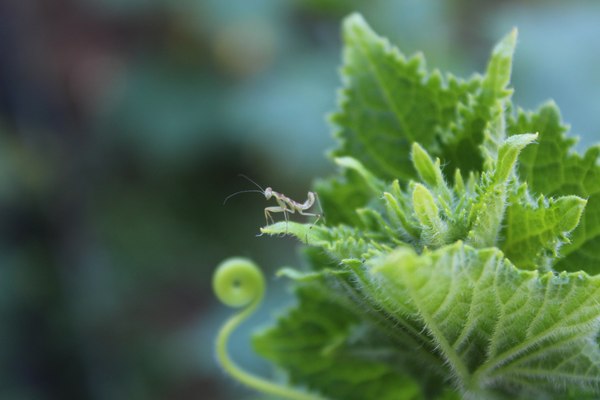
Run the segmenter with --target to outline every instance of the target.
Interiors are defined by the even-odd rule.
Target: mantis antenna
[[[244,178],[258,187],[263,194],[265,191],[260,185],[253,180],[247,176],[243,174],[239,174],[237,175]]]
[[[233,193],[226,197],[223,203],[223,206],[230,198],[242,193],[254,192],[263,194],[264,196],[265,191],[260,185],[247,176],[243,174],[239,174],[237,175],[244,178],[247,180],[252,183],[260,189],[261,190],[256,190],[252,189],[248,190],[244,190]]]
[[[223,203],[223,206],[230,198],[242,193],[254,192],[263,194],[265,193],[258,190],[250,189],[252,190],[244,190],[236,192],[226,197]]]

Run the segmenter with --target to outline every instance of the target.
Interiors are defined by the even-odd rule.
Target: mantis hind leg
[[[309,229],[306,233],[305,237],[305,241],[307,245],[309,244],[308,241],[308,234],[317,223],[323,216],[322,214],[314,213],[308,213],[301,210],[299,212],[300,215],[309,216],[311,216],[316,217],[315,221],[310,225]]]

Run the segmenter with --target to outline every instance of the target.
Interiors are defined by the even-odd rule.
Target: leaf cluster
[[[281,274],[296,280],[297,305],[253,339],[257,351],[287,372],[291,381],[333,399],[417,399],[592,398],[600,396],[600,350],[598,340],[600,325],[600,147],[592,147],[582,157],[573,151],[574,140],[567,137],[556,106],[550,102],[533,113],[514,108],[509,84],[517,31],[510,32],[494,49],[485,73],[465,80],[426,69],[422,54],[409,58],[373,31],[358,14],[345,19],[343,34],[345,43],[339,109],[331,118],[340,146],[330,155],[341,171],[338,175],[318,181],[316,187],[327,219],[325,224],[314,225],[280,222],[262,229],[267,234],[291,233],[310,246],[305,252],[310,271],[282,270]]]

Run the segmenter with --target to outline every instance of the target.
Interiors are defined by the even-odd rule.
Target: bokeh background
[[[377,31],[387,36],[409,54],[422,49],[430,64],[466,77],[483,69],[492,45],[515,25],[521,30],[513,77],[516,103],[531,109],[552,97],[575,133],[582,137],[579,150],[600,139],[600,9],[597,1],[331,0],[1,0],[0,5],[0,399],[252,399],[255,395],[226,378],[213,361],[212,343],[219,325],[232,311],[217,303],[210,290],[211,273],[222,258],[235,255],[249,256],[263,266],[270,278],[277,267],[301,264],[296,242],[290,238],[255,237],[263,221],[264,198],[255,193],[241,195],[222,205],[226,195],[252,186],[236,175],[242,173],[302,201],[314,178],[334,172],[324,153],[335,145],[324,116],[334,109],[340,56],[339,24],[344,15],[359,10]],[[266,323],[291,301],[285,280],[269,279],[269,294],[262,310],[233,339],[231,351],[243,366],[269,377],[273,369],[250,351],[248,338],[252,330]]]

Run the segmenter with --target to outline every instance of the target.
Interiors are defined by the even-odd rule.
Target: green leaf
[[[419,386],[409,376],[402,372],[402,366],[390,363],[386,348],[389,344],[385,338],[375,335],[370,338],[369,332],[362,327],[359,317],[343,301],[338,301],[326,287],[316,283],[300,287],[296,292],[299,304],[278,320],[276,326],[255,335],[253,342],[256,352],[287,370],[292,383],[306,385],[311,389],[335,399],[361,400],[370,399],[396,400],[401,399],[424,399]]]
[[[280,221],[273,224],[260,228],[261,234],[276,235],[293,235],[306,244],[311,244],[321,246],[328,245],[331,240],[330,230],[324,229],[320,227],[307,224],[302,224],[291,221]]]
[[[358,224],[360,220],[355,210],[366,205],[372,197],[372,192],[365,180],[355,170],[345,170],[343,175],[330,178],[331,179],[319,179],[315,184],[315,189],[318,194],[319,198],[327,223],[332,225],[341,224]]]
[[[287,267],[278,270],[276,274],[277,277],[286,277],[294,280],[298,282],[303,282],[315,280],[319,280],[323,277],[327,275],[339,275],[341,276],[349,274],[345,271],[336,270],[328,269],[322,269],[321,272],[305,272],[299,271],[293,268]]]
[[[494,47],[491,58],[487,68],[487,71],[482,83],[483,91],[488,98],[495,99],[500,99],[507,98],[512,94],[512,90],[506,88],[509,84],[512,70],[512,61],[516,44],[517,36],[517,29],[513,27],[513,30],[506,36]]]
[[[457,115],[452,123],[446,128],[442,129],[442,137],[443,145],[439,154],[440,158],[447,163],[450,171],[458,168],[464,171],[478,171],[482,169],[483,158],[478,150],[485,138],[486,130],[490,130],[490,124],[500,122],[496,118],[500,110],[502,114],[513,91],[507,88],[510,79],[512,68],[512,59],[516,42],[517,32],[514,28],[502,41],[495,46],[485,74],[482,79],[469,94],[466,101],[461,99],[456,106]],[[502,129],[493,133],[495,140],[503,141],[505,133]]]
[[[446,208],[448,208],[453,199],[449,188],[442,172],[441,163],[440,159],[436,157],[435,162],[426,151],[417,143],[413,143],[411,154],[413,165],[421,180],[427,184],[435,193],[439,195]]]
[[[538,144],[525,149],[520,159],[519,174],[534,192],[550,196],[575,195],[588,200],[579,225],[570,236],[570,242],[561,248],[562,259],[555,260],[554,269],[573,271],[582,270],[594,274],[600,273],[600,192],[600,167],[599,162],[600,146],[589,148],[583,157],[571,150],[576,140],[565,136],[566,128],[561,124],[559,112],[554,104],[549,103],[534,113],[519,112],[515,120],[511,121],[509,129],[510,133],[539,132]]]
[[[467,239],[469,243],[477,247],[494,246],[497,242],[507,203],[508,181],[512,174],[519,154],[523,148],[536,139],[537,135],[529,134],[511,136],[501,145],[498,151],[498,158],[494,170],[488,172],[491,174],[489,185],[485,185],[486,176],[482,185],[482,192],[470,211],[469,219],[472,225]]]
[[[411,153],[413,164],[421,180],[431,186],[436,188],[445,186],[445,181],[441,170],[439,157],[434,162],[426,151],[416,142],[413,144]]]
[[[519,153],[529,144],[536,140],[538,136],[537,134],[522,134],[509,137],[501,147],[498,152],[498,159],[496,168],[494,172],[494,181],[498,184],[504,184],[508,179],[514,168]]]
[[[370,262],[372,276],[381,289],[376,298],[387,300],[381,305],[397,319],[419,319],[430,334],[436,347],[451,368],[453,380],[465,398],[487,399],[517,393],[539,397],[543,393],[559,396],[567,388],[577,388],[583,392],[596,393],[600,384],[600,350],[596,341],[600,325],[600,277],[590,277],[583,273],[542,274],[517,269],[495,249],[477,249],[459,243],[419,255],[407,248],[396,251],[384,258]]]
[[[547,270],[551,269],[553,260],[558,257],[560,247],[564,244],[569,242],[568,235],[578,224],[585,207],[586,201],[576,196],[567,196],[548,200],[543,197],[538,198],[537,202],[529,201],[523,201],[524,196],[513,195],[510,200],[510,205],[506,210],[505,227],[502,236],[504,241],[499,245],[508,258],[517,266],[524,269],[534,269]]]
[[[446,223],[441,219],[435,199],[429,190],[421,184],[414,184],[413,196],[412,194],[415,215],[422,228],[423,241],[427,242],[436,247],[444,244],[447,239],[446,234],[448,230]]]
[[[360,230],[350,227],[342,225],[332,228],[327,228],[305,224],[301,224],[292,221],[288,222],[280,222],[261,228],[261,233],[275,236],[282,235],[291,235],[308,245],[321,247],[329,254],[339,260],[354,259],[360,259],[377,254],[382,250],[390,250],[386,246],[375,241],[363,235]]]
[[[470,81],[461,81],[449,74],[444,82],[438,70],[428,74],[425,70],[423,57],[419,54],[408,59],[385,39],[377,36],[360,16],[355,14],[345,19],[343,33],[345,42],[343,76],[345,86],[340,95],[340,109],[331,119],[337,129],[335,135],[340,139],[341,147],[334,152],[335,156],[351,156],[362,162],[367,168],[383,178],[397,178],[405,182],[415,177],[406,152],[398,151],[417,141],[433,154],[438,155],[450,165],[450,172],[457,168],[467,171],[480,169],[482,160],[477,150],[483,140],[483,132],[498,105],[507,100],[512,92],[507,87],[510,78],[512,59],[516,38],[516,29],[495,47],[485,77],[474,76]]]
[[[424,70],[424,61],[421,55],[408,59],[386,40],[376,35],[359,14],[355,14],[345,19],[343,33],[345,43],[342,73],[345,85],[340,94],[340,109],[331,119],[337,130],[335,134],[342,146],[334,152],[335,156],[350,156],[360,161],[368,169],[383,179],[399,178],[405,181],[415,177],[409,154],[401,149],[407,149],[413,141],[418,141],[428,149],[436,148],[436,133],[443,127],[448,126],[454,117],[457,105],[462,101],[466,102],[469,91],[474,91],[479,83],[477,79],[470,82],[461,82],[452,77],[445,83],[438,71],[428,76]]]
[[[340,157],[338,158],[334,158],[334,162],[339,166],[356,172],[363,178],[366,185],[372,190],[372,194],[376,194],[380,193],[384,189],[384,185],[379,179],[368,170],[357,160],[351,157]]]

